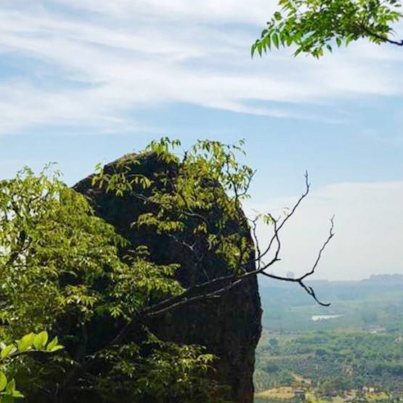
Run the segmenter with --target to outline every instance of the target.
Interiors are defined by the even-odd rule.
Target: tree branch
[[[384,42],[398,46],[403,46],[403,40],[395,41],[390,39],[386,36],[381,35],[374,32],[364,25],[360,25],[360,29],[365,33],[370,36],[380,41]]]
[[[270,251],[275,241],[279,242],[279,232],[287,222],[295,213],[298,208],[302,202],[308,195],[310,191],[310,186],[308,172],[305,172],[305,189],[304,191],[293,207],[290,212],[283,220],[278,226],[277,231],[275,228],[274,234],[270,241],[267,247],[261,255],[256,258],[256,261],[258,261],[265,257]],[[269,215],[275,223],[276,221],[270,213]]]
[[[332,305],[329,303],[323,303],[318,299],[314,290],[312,287],[308,286],[303,281],[308,277],[314,274],[317,267],[322,257],[323,253],[331,240],[335,236],[334,229],[334,217],[330,219],[331,223],[328,236],[319,251],[316,259],[311,269],[307,272],[301,276],[297,278],[292,278],[279,276],[272,274],[264,272],[260,273],[267,277],[277,280],[288,282],[298,283],[318,304],[322,306],[327,306],[325,307]]]
[[[299,278],[295,279],[269,274],[264,271],[280,260],[281,244],[279,233],[286,223],[294,214],[306,196],[308,195],[310,188],[308,173],[305,173],[305,191],[297,201],[285,219],[278,225],[278,220],[269,215],[272,220],[274,228],[274,233],[269,243],[269,245],[263,253],[260,253],[260,248],[256,233],[256,221],[251,220],[253,224],[252,231],[253,237],[255,238],[256,248],[259,256],[254,260],[258,262],[258,268],[252,271],[248,271],[244,264],[240,266],[246,272],[237,275],[233,274],[213,279],[189,288],[180,295],[171,297],[158,303],[146,308],[138,314],[142,317],[153,316],[163,313],[182,305],[205,298],[218,295],[234,287],[235,285],[251,276],[262,274],[268,277],[278,280],[298,283],[316,302],[323,306],[329,306],[318,300],[313,289],[305,285],[303,281],[308,277],[314,274],[325,250],[334,235],[334,217],[332,217],[328,236],[319,251],[316,259],[311,269]],[[271,250],[274,243],[276,243],[277,247],[273,257],[267,264],[261,264],[262,258]]]

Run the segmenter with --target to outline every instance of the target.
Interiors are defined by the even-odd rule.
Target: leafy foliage
[[[174,343],[164,342],[149,334],[147,339],[141,346],[133,343],[121,347],[117,350],[109,353],[102,358],[112,364],[112,369],[108,375],[100,377],[96,385],[100,395],[104,396],[106,401],[115,402],[118,395],[122,401],[152,401],[158,403],[180,402],[189,403],[198,402],[225,403],[226,401],[223,397],[227,392],[226,388],[206,378],[206,374],[212,371],[212,366],[215,360],[214,356],[206,353],[204,347],[188,345],[181,346]]]
[[[94,215],[91,207],[83,196],[70,189],[60,181],[60,174],[49,165],[38,177],[27,168],[20,172],[14,179],[0,182],[0,280],[2,285],[0,295],[2,325],[0,333],[4,340],[12,340],[29,326],[36,331],[44,328],[57,331],[62,328],[67,347],[65,352],[44,366],[33,356],[26,360],[19,360],[13,371],[17,374],[35,373],[35,377],[21,383],[27,389],[33,388],[33,398],[38,391],[32,383],[45,382],[49,391],[61,390],[60,401],[65,400],[65,391],[78,383],[80,388],[89,388],[80,384],[80,378],[94,366],[94,362],[111,353],[123,365],[127,346],[120,337],[139,313],[151,303],[179,294],[183,289],[174,277],[178,264],[158,265],[152,262],[146,247],[140,247],[123,257],[119,253],[119,248],[127,245],[127,241],[115,233],[113,227]],[[47,348],[50,352],[61,349],[56,338],[49,343],[47,332],[26,335],[16,343],[9,344],[2,351],[2,356]],[[210,368],[211,356],[205,355],[195,347],[178,347],[178,357],[183,356],[186,364],[177,369],[184,374],[194,366],[196,372],[204,373]],[[88,344],[88,331],[102,319],[105,323],[113,323],[110,333],[96,350],[87,352]],[[157,381],[163,371],[150,370],[148,374],[150,382]],[[144,367],[155,365],[156,355],[143,358]],[[115,370],[115,366],[106,366],[102,375],[106,377]],[[163,366],[168,354],[159,357],[157,362],[167,370],[170,366]],[[72,380],[69,384],[64,380],[66,371],[71,374]],[[188,391],[195,377],[191,376],[187,382]],[[53,379],[47,384],[45,378]],[[202,388],[207,394],[209,388]],[[14,388],[11,382],[9,388]]]
[[[34,354],[25,359],[18,359],[11,369],[25,393],[34,401],[43,400],[43,393],[53,395],[58,402],[72,401],[71,390],[77,389],[96,397],[97,401],[153,401],[157,402],[180,401],[220,402],[226,391],[211,380],[215,358],[202,347],[163,342],[147,331],[146,316],[174,306],[177,300],[186,304],[188,291],[177,281],[177,272],[180,267],[178,263],[162,264],[151,254],[146,245],[138,244],[133,251],[127,240],[117,234],[112,226],[96,216],[86,198],[66,186],[60,179],[60,173],[50,164],[37,176],[27,167],[13,179],[0,182],[0,288],[1,319],[0,336],[12,346],[4,349],[4,354],[16,351],[20,353],[47,348],[51,351],[61,349],[56,338],[48,343],[48,332],[26,335],[15,344],[11,342],[28,328],[38,332],[44,328],[53,333],[64,334],[63,343],[66,347],[62,354],[44,359]],[[165,234],[184,246],[190,238],[189,250],[199,259],[203,249],[225,262],[229,272],[243,272],[251,257],[252,245],[247,231],[234,231],[234,224],[242,219],[241,202],[246,198],[253,170],[237,162],[243,144],[225,145],[218,142],[200,141],[179,159],[174,153],[180,142],[163,139],[152,143],[140,156],[151,153],[166,167],[155,175],[131,174],[130,166],[139,162],[135,159],[125,160],[111,176],[100,167],[93,183],[123,198],[129,193],[153,208],[142,214],[131,224],[157,234]],[[98,337],[101,324],[107,332]]]
[[[152,212],[143,213],[132,226],[146,227],[158,234],[167,234],[182,245],[187,246],[190,252],[200,257],[202,250],[208,250],[227,262],[228,267],[236,273],[248,262],[252,248],[247,233],[229,233],[228,229],[235,222],[246,222],[240,207],[242,201],[248,198],[248,189],[254,173],[251,168],[238,162],[239,157],[244,156],[243,141],[233,145],[224,144],[217,141],[199,141],[183,154],[183,158],[177,157],[176,151],[182,147],[180,141],[165,138],[150,144],[144,152],[153,154],[169,168],[150,176],[139,174],[129,174],[130,164],[139,164],[138,156],[129,156],[127,160],[122,160],[116,171],[110,174],[99,167],[98,173],[93,180],[93,184],[101,187],[106,185],[106,190],[121,196],[127,193],[135,196],[153,207]],[[185,241],[190,235],[193,237],[194,244]],[[199,247],[206,240],[208,247]],[[148,190],[147,197],[141,190]],[[189,234],[189,228],[193,228],[192,234]]]
[[[14,378],[8,379],[7,375],[8,369],[16,363],[14,362],[23,356],[29,353],[53,353],[64,348],[62,345],[58,344],[58,338],[56,337],[48,343],[48,334],[45,330],[37,334],[31,332],[15,342],[10,344],[0,343],[1,352],[0,353],[0,402],[5,403],[12,403],[17,398],[22,398],[25,396],[16,389],[16,382]]]
[[[309,54],[317,58],[322,57],[325,50],[332,52],[333,48],[342,46],[363,38],[378,44],[387,42],[402,46],[403,42],[392,40],[393,30],[393,24],[402,17],[400,0],[280,0],[278,4],[279,8],[274,14],[261,34],[261,38],[252,45],[252,57],[256,51],[260,55],[274,48],[296,46],[295,55],[302,53]]]
[[[86,199],[60,182],[58,172],[51,174],[48,168],[38,178],[27,168],[11,181],[3,181],[0,186],[0,273],[2,286],[0,296],[3,306],[0,319],[8,325],[5,329],[8,335],[32,325],[36,329],[53,325],[56,319],[67,314],[73,315],[80,325],[90,321],[97,311],[107,311],[112,316],[131,317],[149,298],[150,290],[159,292],[162,296],[177,293],[182,289],[172,277],[177,266],[156,266],[147,259],[147,251],[143,248],[132,252],[125,264],[119,257],[117,247],[127,242],[117,235],[113,227],[94,215]],[[101,290],[100,283],[107,288]]]
[[[297,382],[294,376],[287,380],[286,375],[296,374],[312,381],[311,388],[318,389],[316,394],[326,394],[330,391],[344,397],[344,392],[350,389],[361,391],[364,386],[376,387],[380,391],[401,397],[403,380],[403,330],[402,323],[403,301],[403,276],[391,275],[387,276],[374,276],[373,278],[355,282],[318,282],[314,287],[328,296],[333,302],[332,308],[326,310],[316,306],[302,294],[297,296],[291,287],[281,287],[277,284],[270,287],[261,287],[262,304],[266,311],[279,312],[280,320],[270,314],[263,322],[264,331],[256,352],[257,361],[255,373],[255,385],[258,391],[284,385],[294,385],[296,389],[307,386]],[[312,321],[312,315],[340,314],[340,317],[326,320]],[[274,336],[279,343],[273,348]],[[358,396],[361,401],[365,401],[364,396]]]
[[[313,381],[314,385],[319,386],[319,391],[326,395],[330,391],[338,391],[342,392],[349,389],[361,390],[364,386],[375,386],[387,392],[400,392],[403,375],[403,357],[401,345],[401,338],[387,334],[346,333],[339,331],[327,332],[313,331],[298,335],[282,337],[279,347],[274,351],[262,347],[258,353],[257,374],[258,387],[263,388],[268,388],[279,385],[292,385],[296,381],[291,377],[288,381],[283,374],[298,374]],[[272,365],[274,359],[277,366],[274,372]],[[264,339],[262,345],[267,343]]]

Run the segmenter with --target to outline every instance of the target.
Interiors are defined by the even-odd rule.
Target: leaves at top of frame
[[[393,39],[393,24],[402,18],[403,14],[400,10],[401,4],[400,0],[388,0],[384,1],[376,0],[280,0],[278,4],[279,9],[267,23],[266,27],[262,30],[261,37],[252,45],[251,50],[252,57],[257,52],[261,57],[263,52],[271,51],[271,43],[277,48],[294,46],[294,56],[303,53],[319,58],[324,55],[324,51],[332,52],[335,44],[339,47],[361,39],[366,39],[376,44],[387,43],[403,46],[403,41],[397,41]]]

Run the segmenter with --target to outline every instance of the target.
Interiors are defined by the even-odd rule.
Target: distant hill
[[[354,281],[341,281],[319,280],[312,280],[308,281],[312,286],[317,285],[325,285],[325,284],[333,286],[353,286],[360,287],[365,286],[369,284],[380,285],[378,284],[391,285],[403,285],[403,275],[399,274],[383,274],[379,275],[372,275],[368,278],[362,280]],[[264,277],[259,277],[259,284],[261,288],[287,288],[290,284],[286,282],[278,281]]]
[[[360,283],[366,283],[387,284],[403,285],[403,275],[397,274],[388,274],[384,275],[374,275],[370,276],[370,278],[362,280]]]
[[[339,281],[335,282],[323,280],[315,280],[306,282],[314,288],[317,295],[322,301],[332,303],[329,308],[319,306],[298,284],[275,281],[268,281],[264,278],[260,282],[260,293],[264,310],[263,319],[263,327],[271,331],[295,331],[308,330],[313,328],[333,329],[340,328],[344,329],[361,330],[365,328],[390,328],[403,327],[403,316],[398,311],[403,312],[403,276],[397,274],[377,275],[361,281]],[[312,322],[313,315],[340,315],[336,318],[328,321]]]

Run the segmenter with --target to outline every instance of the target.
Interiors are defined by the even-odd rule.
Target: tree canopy
[[[122,258],[117,250],[128,241],[117,235],[113,227],[94,215],[89,203],[83,196],[69,188],[60,179],[60,174],[50,166],[37,176],[29,169],[24,169],[14,179],[0,182],[0,300],[2,305],[0,335],[5,342],[1,349],[3,357],[32,337],[34,333],[24,336],[28,329],[39,330],[45,328],[52,334],[61,334],[67,349],[56,356],[18,355],[4,369],[8,376],[15,376],[21,389],[33,401],[49,399],[55,394],[57,402],[74,401],[74,390],[89,391],[101,396],[99,401],[109,401],[112,395],[115,402],[124,389],[123,401],[147,401],[147,395],[159,401],[177,398],[190,402],[201,398],[208,402],[216,386],[205,379],[204,375],[211,367],[213,357],[198,346],[182,346],[160,341],[143,327],[140,320],[136,321],[141,341],[137,343],[124,340],[127,326],[137,314],[148,306],[150,300],[158,301],[182,293],[183,289],[173,276],[178,267],[174,264],[166,266],[154,264],[143,247],[132,252],[130,258]],[[90,338],[94,338],[93,330],[100,318],[110,325],[110,332],[96,349],[89,350]],[[93,370],[99,365],[105,366],[102,375]],[[57,346],[57,338],[50,348]],[[23,335],[22,341],[14,342]],[[12,398],[21,397],[15,393]],[[172,389],[165,388],[169,383]]]
[[[339,47],[364,38],[376,44],[388,43],[403,47],[403,40],[395,40],[394,35],[393,24],[400,20],[402,16],[400,0],[279,0],[278,8],[263,30],[260,37],[251,47],[252,56],[257,52],[260,56],[273,48],[288,47],[292,46],[296,48],[294,55],[304,53],[319,58],[327,51],[332,52],[335,47]]]

